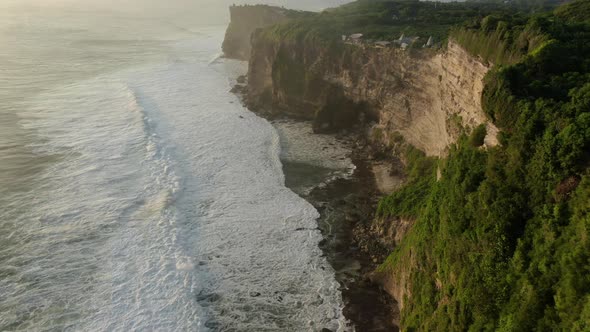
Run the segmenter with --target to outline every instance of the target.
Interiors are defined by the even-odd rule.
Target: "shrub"
[[[487,134],[486,126],[483,124],[481,124],[473,130],[473,131],[470,138],[470,144],[474,147],[479,147],[483,145],[484,143],[485,138]]]

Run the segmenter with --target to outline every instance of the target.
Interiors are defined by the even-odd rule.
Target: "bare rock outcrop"
[[[485,143],[491,146],[498,144],[495,135],[498,131],[487,119],[481,107],[481,96],[485,76],[489,68],[472,57],[457,44],[450,41],[445,51],[436,52],[431,50],[405,51],[394,48],[378,49],[370,46],[340,45],[338,50],[313,43],[280,41],[268,38],[262,33],[255,33],[252,40],[253,48],[250,60],[248,95],[247,101],[250,107],[271,113],[286,114],[314,120],[317,131],[336,130],[356,125],[363,121],[373,122],[373,132],[378,133],[380,142],[388,146],[395,135],[402,135],[406,141],[430,155],[440,156],[445,154],[447,147],[456,140],[463,129],[469,131],[482,123],[487,125],[489,134]]]
[[[250,39],[253,32],[257,29],[262,28],[288,20],[286,10],[282,8],[264,5],[247,5],[237,6],[235,5],[230,7],[230,16],[231,20],[226,32],[225,38],[222,45],[222,49],[226,57],[242,60],[246,60],[250,59],[251,47]]]
[[[263,25],[247,18],[253,14],[238,15],[237,9],[233,9],[232,20],[224,46],[225,53],[243,59],[249,59],[248,83],[245,89],[245,101],[251,109],[269,116],[282,115],[312,120],[315,132],[326,132],[352,128],[368,128],[367,135],[371,143],[383,147],[395,146],[400,138],[431,156],[445,156],[450,145],[457,141],[461,133],[470,131],[483,123],[487,126],[487,133],[484,142],[488,147],[497,145],[497,129],[483,111],[481,102],[485,75],[491,69],[451,40],[443,50],[423,49],[376,48],[370,45],[349,45],[338,41],[324,42],[314,38],[282,38],[269,29],[255,29]],[[416,265],[416,257],[412,250],[406,250],[401,263],[393,270],[372,275],[402,307],[411,295],[410,276]],[[376,218],[364,231],[366,236],[360,238],[378,238],[365,245],[390,249],[400,244],[403,237],[413,227],[414,221],[403,219],[388,220]],[[381,188],[384,193],[392,190],[397,184],[393,182]],[[278,16],[265,21],[267,25],[283,20]],[[247,24],[249,29],[242,29]]]

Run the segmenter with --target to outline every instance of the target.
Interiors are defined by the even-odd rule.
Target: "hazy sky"
[[[323,9],[340,5],[352,0],[0,0],[0,11],[4,7],[26,7],[32,10],[44,10],[51,8],[57,10],[62,9],[73,10],[118,12],[136,15],[172,18],[176,17],[182,21],[192,19],[209,23],[226,23],[228,19],[228,7],[232,4],[255,4],[262,3],[283,6],[289,8],[319,11]]]

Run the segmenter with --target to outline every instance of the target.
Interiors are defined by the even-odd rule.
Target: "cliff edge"
[[[377,48],[370,45],[324,44],[311,41],[283,41],[279,39],[269,38],[267,31],[261,30],[254,33],[252,40],[253,47],[250,59],[247,103],[251,108],[263,110],[272,114],[284,114],[314,120],[316,131],[336,131],[365,123],[370,125],[372,138],[384,145],[391,145],[394,138],[400,135],[409,143],[431,156],[444,156],[448,146],[456,141],[463,130],[470,131],[481,124],[487,125],[486,146],[497,146],[497,128],[488,121],[481,104],[484,77],[490,68],[471,56],[457,44],[451,41],[444,51],[425,50],[408,52],[398,48]]]
[[[312,120],[316,132],[354,131],[366,135],[371,144],[358,140],[358,150],[374,152],[372,156],[396,162],[399,156],[406,167],[404,185],[378,201],[374,220],[356,226],[367,231],[365,251],[374,251],[371,240],[383,240],[389,256],[373,275],[400,304],[400,326],[405,330],[501,330],[506,331],[559,330],[586,331],[590,325],[590,278],[579,268],[590,261],[590,205],[590,114],[590,66],[587,55],[590,51],[590,1],[576,1],[539,16],[523,12],[516,16],[510,4],[489,7],[474,3],[447,3],[379,1],[357,1],[314,17],[256,30],[253,34],[247,86],[241,88],[251,109],[270,116],[286,115]]]
[[[251,47],[250,38],[252,34],[256,29],[265,27],[288,20],[288,11],[282,8],[264,5],[247,5],[237,6],[235,5],[230,7],[230,16],[231,20],[226,32],[225,38],[222,45],[222,49],[226,57],[242,60],[248,60],[251,52]]]

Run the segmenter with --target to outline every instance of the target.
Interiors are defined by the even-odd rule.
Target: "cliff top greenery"
[[[300,19],[310,17],[316,14],[315,12],[300,10],[289,9],[287,8],[264,4],[242,4],[240,5],[233,5],[229,8],[232,10],[243,11],[251,11],[257,13],[259,13],[261,9],[271,12],[279,12],[289,18],[294,19]]]
[[[451,27],[475,18],[480,19],[493,13],[500,14],[509,14],[518,10],[536,8],[531,6],[526,7],[523,3],[465,2],[435,2],[408,0],[360,0],[335,8],[329,9],[317,14],[308,14],[286,23],[269,28],[266,32],[268,37],[283,40],[300,40],[313,38],[318,40],[329,41],[339,40],[342,35],[348,35],[356,33],[363,33],[366,39],[381,40],[395,40],[403,33],[407,36],[417,36],[426,39],[431,36],[437,41],[445,40]]]
[[[495,15],[468,22],[453,32],[453,36],[472,53],[496,64],[486,77],[482,105],[490,119],[501,129],[499,147],[481,147],[483,128],[465,133],[446,158],[429,158],[409,147],[407,152],[409,183],[401,190],[383,199],[378,208],[378,215],[391,221],[399,217],[415,219],[415,225],[381,269],[410,271],[407,288],[412,297],[406,300],[402,313],[402,327],[408,331],[590,331],[590,57],[590,1],[584,0],[567,4],[547,13]],[[437,168],[442,176],[437,181]]]
[[[556,43],[559,40],[568,40],[574,38],[570,43],[570,47],[576,47],[576,43],[583,43],[588,41],[582,36],[585,24],[590,16],[590,3],[586,1],[576,1],[556,8],[554,12],[539,12],[533,15],[529,16],[521,12],[496,14],[490,15],[482,19],[474,18],[452,29],[451,36],[474,55],[493,64],[509,64],[517,62],[527,56],[534,56],[551,45],[558,47]],[[568,57],[563,44],[560,47],[566,62]]]

